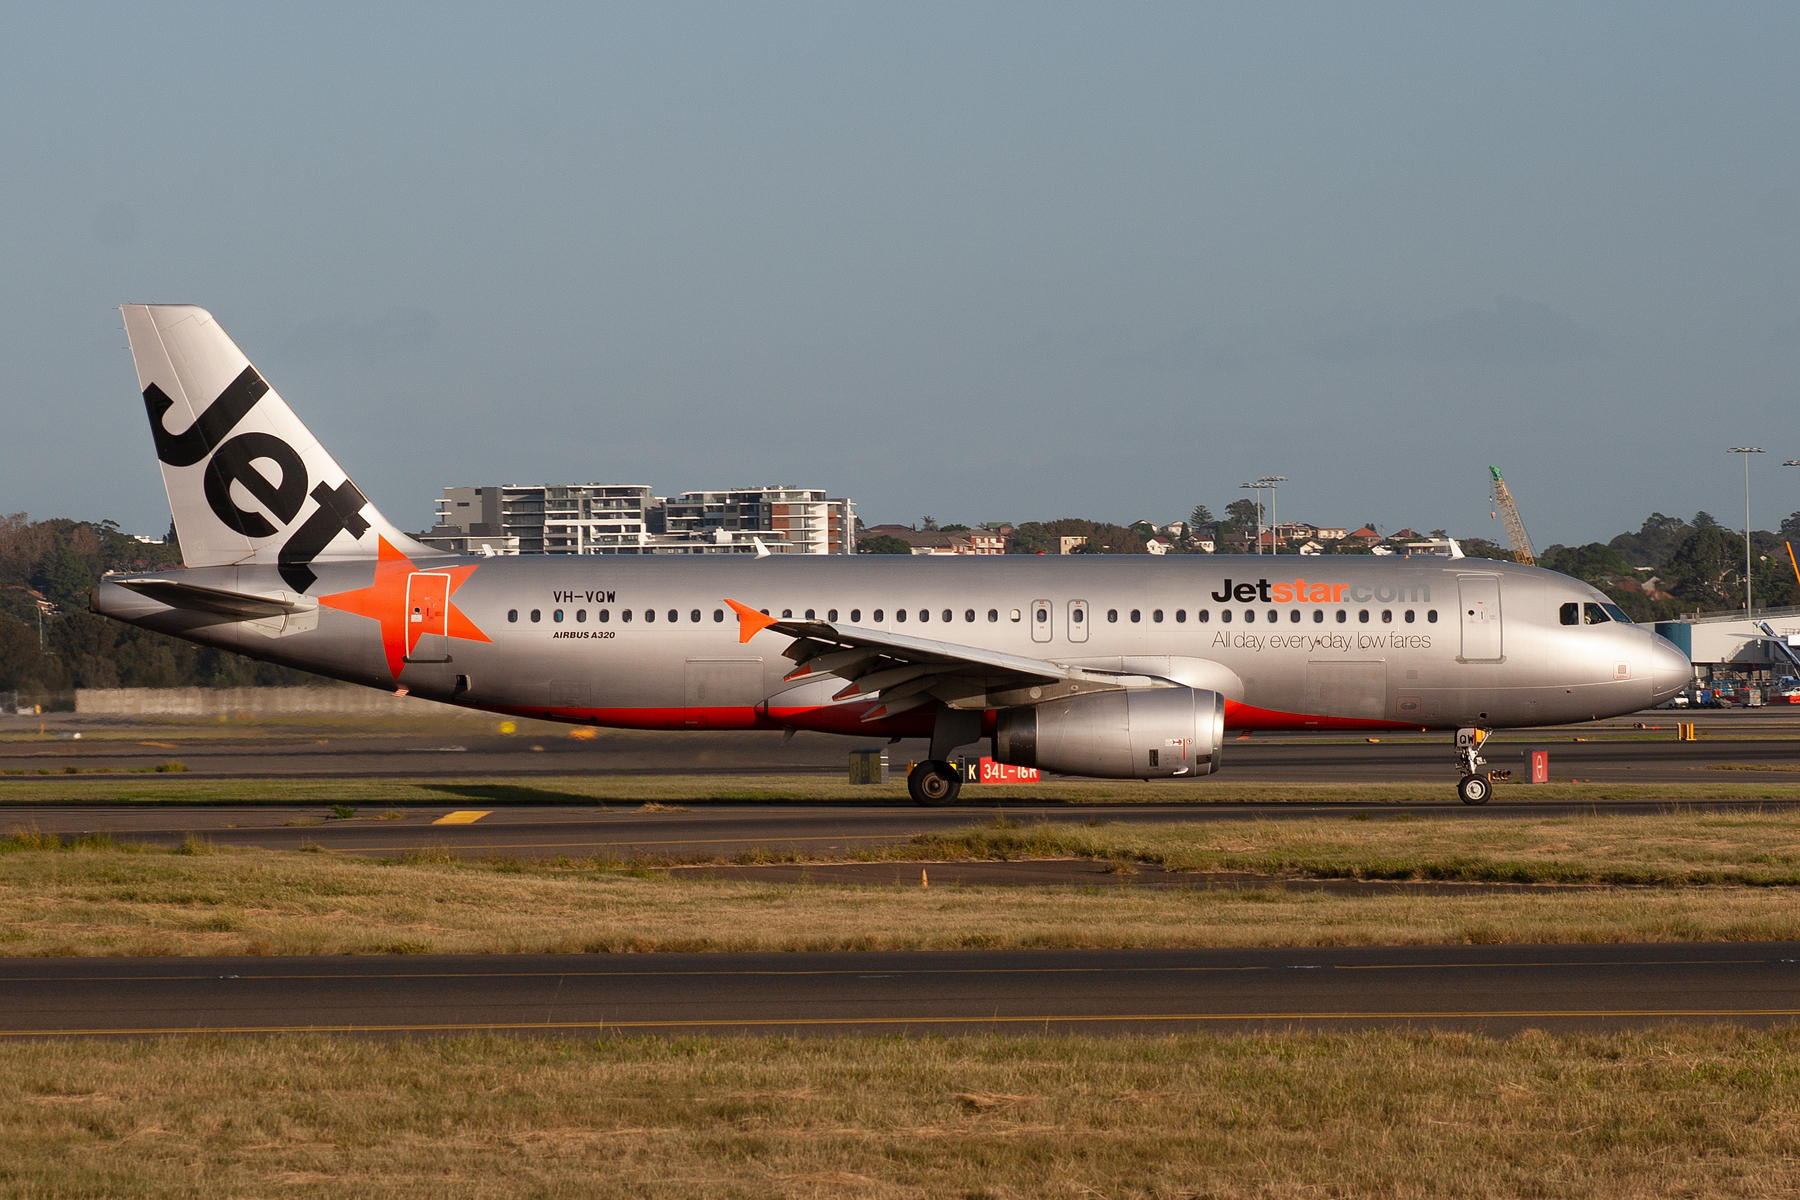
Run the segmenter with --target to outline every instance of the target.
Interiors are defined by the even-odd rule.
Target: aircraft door
[[[1500,579],[1498,575],[1462,575],[1458,577],[1460,602],[1459,609],[1462,648],[1460,658],[1467,662],[1498,662],[1503,656]]]
[[[1041,643],[1050,642],[1052,635],[1052,603],[1046,599],[1038,599],[1031,602],[1030,611],[1032,626],[1032,641]]]
[[[1068,603],[1067,634],[1068,640],[1072,642],[1086,642],[1088,638],[1089,609],[1085,600],[1073,600]]]
[[[416,572],[408,576],[406,601],[407,613],[407,651],[405,661],[415,663],[441,663],[450,661],[447,631],[450,577],[446,574]]]

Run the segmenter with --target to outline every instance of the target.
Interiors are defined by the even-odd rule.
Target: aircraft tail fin
[[[433,553],[385,520],[207,311],[190,305],[124,305],[121,309],[185,563],[190,567],[273,563],[293,590],[303,593],[317,579],[309,564],[327,560],[377,558],[379,537],[410,555]]]

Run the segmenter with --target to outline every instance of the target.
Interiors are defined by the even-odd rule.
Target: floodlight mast
[[[1278,484],[1286,481],[1286,477],[1274,476],[1265,476],[1258,479],[1257,483],[1267,488],[1269,492],[1269,510],[1271,534],[1270,543],[1270,554],[1278,554],[1279,548],[1278,522],[1275,507],[1275,489]]]
[[[1766,452],[1761,448],[1745,446],[1729,448],[1728,452],[1742,455],[1744,464],[1745,522],[1744,529],[1745,551],[1745,566],[1746,618],[1752,614],[1752,554],[1750,512],[1750,498],[1748,464],[1750,454]]]

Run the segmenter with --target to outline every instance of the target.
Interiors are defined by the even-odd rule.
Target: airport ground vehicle
[[[1515,563],[1461,558],[1073,557],[984,558],[621,556],[456,557],[423,546],[383,518],[205,310],[185,305],[126,305],[125,324],[187,569],[106,579],[93,593],[93,610],[116,619],[357,683],[502,713],[602,726],[668,729],[789,729],[931,739],[930,757],[908,779],[921,804],[953,800],[961,783],[949,762],[954,749],[990,737],[996,761],[1092,777],[1194,779],[1219,769],[1225,729],[1456,730],[1461,798],[1482,804],[1492,791],[1479,744],[1491,728],[1594,719],[1651,706],[1689,685],[1692,667],[1676,646],[1633,624],[1597,590],[1568,577]]]

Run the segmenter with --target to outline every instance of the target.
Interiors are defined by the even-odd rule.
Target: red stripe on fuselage
[[[1290,713],[1264,709],[1227,699],[1225,703],[1225,725],[1228,730],[1406,730],[1423,728],[1421,723],[1378,719],[1336,717]]]

